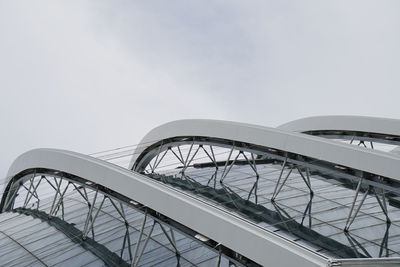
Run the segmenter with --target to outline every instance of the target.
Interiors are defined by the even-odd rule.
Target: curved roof
[[[315,117],[310,117],[296,120],[283,124],[277,128],[281,130],[297,132],[318,131],[330,130],[353,131],[391,135],[395,135],[400,136],[400,120],[394,119],[372,117],[360,116],[317,116]]]
[[[26,170],[36,168],[53,169],[84,178],[94,183],[102,185],[129,198],[139,202],[167,216],[184,225],[189,226],[194,230],[234,250],[263,265],[269,265],[279,262],[286,266],[317,266],[326,265],[326,259],[313,252],[271,232],[266,231],[247,221],[221,209],[194,198],[189,195],[150,179],[145,176],[97,159],[77,153],[62,150],[48,149],[36,149],[23,154],[16,159],[9,169],[7,183],[19,173]]]
[[[134,153],[129,167],[133,168],[135,162],[146,149],[161,140],[182,136],[198,136],[233,140],[281,150],[341,165],[397,180],[400,180],[400,159],[397,155],[363,148],[314,136],[267,127],[227,121],[209,120],[180,120],[164,124],[150,131],[142,140],[137,149]]]

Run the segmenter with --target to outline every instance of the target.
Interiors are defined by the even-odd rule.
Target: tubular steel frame
[[[313,173],[317,174],[332,173],[332,178],[338,179],[348,185],[346,186],[357,184],[357,186],[346,223],[343,227],[344,231],[348,232],[351,225],[356,218],[368,194],[374,195],[386,218],[386,222],[390,225],[390,220],[387,208],[387,199],[386,195],[392,192],[400,195],[400,185],[390,179],[360,170],[356,170],[311,158],[271,148],[261,147],[236,141],[213,138],[197,137],[191,137],[179,137],[163,140],[154,144],[146,149],[137,159],[132,170],[144,173],[151,174],[156,173],[157,168],[168,153],[169,151],[182,165],[179,169],[179,173],[184,175],[188,167],[208,167],[215,166],[217,172],[209,179],[216,181],[219,177],[219,182],[223,184],[233,166],[237,164],[248,164],[254,172],[255,181],[248,197],[250,199],[251,194],[257,190],[259,175],[257,169],[257,165],[266,163],[277,164],[281,164],[281,169],[273,193],[270,197],[271,202],[275,202],[279,194],[293,171],[297,171],[305,184],[309,190],[311,199],[314,193],[312,186],[310,177]],[[203,150],[211,163],[197,164],[192,164],[199,150]],[[226,159],[222,161],[217,161],[213,151],[217,148],[222,148],[229,149]],[[362,199],[354,211],[360,189],[361,182],[367,188],[364,192]],[[186,145],[190,147],[185,154],[181,147]],[[362,145],[366,146],[362,139],[358,145]],[[371,149],[374,145],[371,141]]]
[[[2,212],[8,212],[13,211],[38,217],[43,219],[43,215],[44,211],[40,210],[40,203],[41,197],[38,193],[39,186],[45,184],[54,189],[54,196],[51,202],[50,211],[46,214],[48,221],[56,221],[60,219],[64,222],[64,201],[65,195],[69,188],[73,188],[82,198],[88,206],[84,227],[82,231],[75,229],[72,230],[79,233],[79,239],[83,242],[88,242],[100,247],[91,251],[109,266],[128,266],[135,267],[139,266],[141,258],[152,235],[155,226],[158,225],[170,244],[177,259],[177,266],[179,266],[179,261],[181,254],[177,247],[174,232],[176,231],[192,239],[217,253],[217,266],[220,265],[222,256],[228,259],[230,265],[235,266],[249,265],[254,266],[259,266],[245,257],[214,241],[207,238],[207,240],[202,242],[195,237],[198,233],[159,213],[133,200],[127,198],[102,186],[73,175],[52,170],[42,169],[32,169],[20,174],[12,179],[8,185],[3,196],[0,208]],[[119,255],[116,255],[100,244],[97,244],[95,238],[96,220],[103,207],[106,200],[108,200],[120,216],[120,219],[127,229],[121,243],[121,249]],[[142,213],[143,217],[139,235],[134,250],[131,249],[132,240],[129,233],[130,225],[129,221],[126,217],[124,205],[127,208],[131,208]],[[21,190],[27,191],[25,197],[20,206],[16,205],[16,200]],[[126,248],[129,254],[129,263],[125,262],[122,258]],[[145,226],[152,219],[151,228],[146,233]],[[94,196],[89,198],[89,189]],[[65,228],[58,227],[60,230]],[[72,239],[77,238],[74,235]]]

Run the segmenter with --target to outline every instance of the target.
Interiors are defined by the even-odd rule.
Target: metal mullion
[[[29,198],[29,196],[31,193],[31,189],[33,185],[33,181],[34,177],[33,177],[28,180],[30,181],[29,190],[24,184],[22,185],[27,191],[27,192],[23,206],[24,207],[26,207],[28,198]]]
[[[384,213],[386,217],[387,223],[390,223],[391,221],[388,215],[388,211],[386,205],[386,203],[384,202],[385,204],[383,204],[379,198],[377,193],[374,187],[373,191],[379,205]],[[386,201],[385,200],[384,198],[382,201]]]
[[[122,259],[123,257],[123,253],[125,249],[125,245],[127,240],[127,235],[129,235],[129,233],[127,229],[126,229],[124,237],[122,246],[120,254],[120,258]]]
[[[56,187],[52,184],[53,183],[49,181],[46,176],[43,176],[43,177],[51,187],[55,190],[57,190]]]
[[[186,159],[184,163],[184,168],[188,167],[187,166],[188,161],[194,144],[194,140],[191,144],[190,148],[186,157]]]
[[[168,148],[164,153],[163,155],[158,162],[157,164],[155,161],[156,165],[154,167],[153,173],[154,171],[158,166],[164,158],[168,151]]]
[[[179,145],[177,146],[178,150],[178,151],[180,155],[182,164],[184,164],[184,159]]]
[[[76,190],[82,197],[83,199],[84,197],[84,201],[85,199],[88,203],[88,199],[84,196],[80,190],[75,184],[76,183],[72,183]]]
[[[258,197],[257,193],[258,185],[259,178],[257,175],[256,180],[256,181],[250,191],[249,190],[248,199],[246,200],[250,200],[251,195],[254,189],[255,203],[258,204]]]
[[[32,197],[33,195],[38,201],[38,206],[40,201],[38,194],[37,193],[37,189],[39,186],[43,178],[41,177],[38,182],[36,186],[34,186],[34,188],[30,197],[27,202],[27,205]]]
[[[131,249],[131,244],[130,235],[129,228],[129,224],[126,225],[126,230],[128,234],[127,238],[128,242],[128,251],[131,262],[133,259],[133,257]]]
[[[361,201],[358,206],[352,218],[349,223],[346,227],[345,229],[347,232],[349,228],[355,219],[362,206],[362,204],[363,204],[365,200],[367,195],[368,195],[369,189],[367,189],[364,194],[362,199],[361,200]]]
[[[172,240],[176,247],[176,241],[174,232],[172,228],[173,227],[170,227],[170,231]]]
[[[216,185],[216,181],[218,170],[217,170],[213,173],[215,174],[212,174],[210,179],[208,180],[207,185],[208,186],[211,181],[214,180],[214,189]]]
[[[379,253],[379,257],[382,257],[383,252],[383,248],[385,247],[386,253],[386,257],[390,256],[389,255],[388,241],[389,233],[389,229],[390,225],[387,225],[387,226],[384,237],[383,238],[381,244]]]
[[[254,163],[254,167],[252,164],[248,158],[245,154],[246,153],[242,153],[244,157],[249,164],[249,165],[253,170],[255,172],[256,176],[259,176],[256,168],[255,167],[256,166]],[[255,164],[254,159],[253,153],[251,153],[253,161]]]
[[[123,205],[120,201],[121,210],[118,209],[118,208],[112,199],[113,198],[109,198],[109,199],[111,203],[120,215],[123,218],[126,229],[126,233],[124,237],[123,246],[123,247],[121,250],[121,259],[122,257],[124,248],[125,248],[126,239],[127,239],[128,245],[128,251],[130,258],[131,262],[132,260],[131,243],[130,238],[129,227],[129,223],[126,218],[123,208]]]
[[[298,165],[296,168],[298,171],[301,177],[309,189],[310,190],[310,194],[313,194],[313,189],[312,191],[311,184],[309,183],[310,181],[308,180],[307,182],[307,180],[304,176],[302,172],[299,168]]]
[[[63,201],[63,199],[67,190],[68,189],[70,184],[72,183],[68,181],[67,185],[62,193],[61,195],[60,193],[60,198],[59,198],[57,203],[52,213],[49,214],[52,215],[57,212],[55,211],[57,210],[58,212],[57,208],[58,210],[60,203],[64,202]]]
[[[240,151],[232,162],[229,166],[228,170],[225,173],[225,168],[224,171],[223,176],[222,176],[220,181],[223,182],[223,181],[228,174],[232,168],[234,164],[240,155],[241,154],[244,152]]]
[[[218,166],[215,160],[215,156],[214,155],[214,159],[213,159],[204,147],[202,144],[201,147],[206,154],[214,164],[218,170]]]
[[[232,146],[232,147],[229,154],[227,159],[225,163],[225,165],[223,171],[221,175],[220,181],[222,181],[227,167],[233,151],[235,147],[236,146]]]
[[[275,200],[275,199],[278,195],[286,182],[292,172],[293,168],[290,168],[289,171],[284,179],[280,185],[279,189],[275,191],[277,192],[274,194],[273,195],[271,199],[271,200]],[[277,182],[277,186],[279,185]],[[279,183],[279,180],[278,181]]]
[[[311,210],[313,197],[311,197],[309,201],[303,214],[302,221],[301,220],[301,225],[303,225],[303,223],[308,212],[309,220],[309,228],[311,228],[311,220],[312,222]]]
[[[288,157],[286,155],[286,157],[282,165],[282,166],[278,180],[275,187],[274,191],[272,195],[272,199],[274,199],[274,197],[278,188],[279,184],[283,174],[284,170],[284,169],[286,166]]]
[[[364,178],[360,178],[358,185],[357,184],[355,195],[353,199],[352,205],[350,209],[350,211],[346,222],[345,231],[347,228],[347,226],[351,217],[355,204],[357,200],[358,196],[361,186],[363,179]]]
[[[208,145],[210,146],[211,153],[213,157],[214,161],[215,163],[216,161],[216,159],[214,151],[212,145]],[[218,170],[218,166],[216,166],[217,168]]]
[[[58,193],[61,188],[62,180],[63,182],[62,178],[58,178],[59,182],[58,184],[57,182],[57,178],[55,177],[53,177],[54,180],[58,190],[56,190],[56,193]]]
[[[127,222],[125,217],[121,211],[119,209],[111,198],[109,198],[109,200],[114,208],[115,208],[121,217],[123,218],[124,222]]]
[[[50,212],[48,213],[52,214],[56,200],[57,200],[58,192],[59,192],[62,181],[60,178],[60,183],[57,183],[56,179],[57,178],[53,177],[57,186],[55,194],[53,200],[50,210]]]
[[[167,232],[161,223],[158,223],[160,227],[161,228],[163,233],[164,233],[168,240],[175,250],[176,253],[179,254],[179,252],[177,248],[175,243],[174,242],[168,234]]]
[[[309,169],[310,168],[306,167],[306,175],[308,182],[310,185],[311,188],[311,181]]]
[[[144,229],[146,223],[147,217],[147,211],[146,209],[144,216],[141,228],[140,229],[140,233],[138,239],[138,240],[135,247],[133,259],[131,265],[131,267],[135,267],[135,264],[137,255],[142,238]]]
[[[103,199],[100,204],[92,220],[91,221],[91,222],[87,229],[84,233],[84,239],[85,239],[89,231],[90,230],[92,229],[93,231],[94,226],[93,228],[96,219],[103,205],[105,200],[108,197],[104,196],[103,195]],[[93,205],[94,207],[94,204]]]
[[[133,267],[137,267],[140,261],[140,259],[143,254],[145,250],[149,240],[150,240],[152,233],[154,229],[154,227],[156,223],[156,221],[154,221],[152,225],[149,233],[147,234],[147,238],[145,239],[145,243],[143,245],[138,256],[137,257],[136,262],[135,260],[132,264]]]
[[[193,160],[196,155],[198,152],[200,148],[200,147],[199,145],[197,149],[191,158],[189,162],[188,161],[186,165],[185,163],[185,166],[182,170],[181,172],[184,172],[188,167]],[[189,153],[188,156],[190,155]]]
[[[161,145],[160,145],[158,150],[157,155],[154,162],[154,166],[152,169],[152,172],[153,174],[156,167],[155,166],[157,164],[158,158],[162,148],[162,142]]]
[[[172,148],[169,148],[179,161],[183,164],[184,164],[184,163],[180,157],[179,159],[179,157]],[[179,150],[179,147],[178,148]]]
[[[345,234],[346,236],[350,242],[353,248],[356,248],[356,246],[360,248],[364,253],[364,255],[370,258],[372,258],[372,257],[366,249],[353,237],[348,233],[346,232]]]
[[[89,218],[90,220],[92,216],[92,212],[97,198],[98,190],[96,190],[95,195],[93,201],[93,202],[91,205],[88,201],[89,206],[90,204],[90,209],[89,209],[87,217],[85,222],[84,229],[84,237],[86,237],[87,227],[89,223]],[[86,193],[86,190],[85,191]]]
[[[149,166],[151,171],[153,170],[153,167],[150,161],[148,164],[148,168]],[[152,172],[147,172],[150,173]]]

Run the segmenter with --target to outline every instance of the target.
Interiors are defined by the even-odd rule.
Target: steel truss
[[[375,133],[368,132],[352,131],[323,130],[315,131],[306,131],[302,133],[311,135],[318,136],[330,139],[334,139],[345,140],[350,141],[350,144],[353,144],[370,148],[374,149],[374,143],[396,145],[396,146],[400,145],[400,136],[396,135]]]
[[[81,178],[55,171],[35,171],[13,179],[8,186],[2,201],[2,212],[9,211],[14,211],[40,218],[46,218],[53,225],[58,222],[57,227],[60,231],[65,228],[64,200],[71,190],[77,192],[81,199],[87,206],[87,210],[82,210],[82,216],[86,216],[83,229],[74,229],[67,223],[69,231],[76,233],[71,239],[79,238],[81,245],[88,243],[85,247],[90,250],[95,244],[96,248],[90,251],[111,266],[128,266],[135,267],[140,265],[140,261],[153,234],[155,227],[159,227],[169,243],[168,249],[176,256],[177,266],[180,266],[181,253],[178,248],[174,234],[177,232],[218,253],[216,257],[217,267],[221,262],[221,257],[228,259],[230,265],[235,266],[249,265],[256,266],[258,265],[212,240],[200,241],[195,237],[198,233],[143,205],[119,195],[101,186]],[[118,255],[109,251],[96,241],[96,220],[105,207],[105,202],[109,202],[119,216],[118,220],[125,225],[125,234],[121,241],[121,248]],[[131,231],[135,229],[126,215],[126,209],[132,209],[142,214],[142,222],[139,232],[137,240],[131,240]],[[45,186],[53,189],[51,193],[42,194],[41,189]],[[129,257],[128,263],[123,260],[124,253],[128,253]],[[43,199],[50,200],[47,206],[42,205]]]
[[[254,184],[248,196],[248,201],[254,193],[255,203],[257,203],[257,193],[258,181],[260,177],[257,167],[260,164],[264,164],[268,163],[273,164],[280,163],[281,165],[279,176],[277,178],[273,193],[269,198],[274,203],[290,176],[297,172],[309,190],[310,200],[314,194],[311,181],[312,173],[333,173],[332,178],[341,180],[351,184],[358,184],[356,191],[344,229],[347,232],[350,226],[356,218],[363,204],[365,199],[369,194],[374,195],[386,218],[387,223],[390,223],[387,207],[387,201],[385,196],[388,192],[400,194],[399,188],[387,184],[388,179],[358,170],[352,170],[346,167],[333,164],[278,150],[271,148],[259,147],[249,144],[226,140],[213,139],[209,139],[202,137],[187,137],[179,139],[164,140],[147,149],[138,159],[134,166],[134,170],[143,172],[149,174],[157,173],[157,168],[163,166],[162,162],[168,154],[172,155],[181,166],[178,166],[179,172],[185,178],[185,173],[189,167],[199,168],[200,167],[215,167],[215,174],[209,179],[208,185],[214,180],[214,187],[217,180],[222,184],[229,178],[229,174],[235,165],[246,165],[250,166],[254,173]],[[367,187],[361,201],[354,212],[354,208],[360,189],[361,182]],[[222,148],[226,151],[224,160],[217,161],[214,151]],[[200,151],[204,151],[206,156],[196,158]],[[358,145],[367,147],[364,141],[360,139]],[[351,143],[355,142],[356,136],[353,136]],[[203,163],[195,163],[197,159]],[[370,141],[371,149],[374,142]]]
[[[355,207],[362,185],[364,179],[360,178],[359,182],[358,182],[354,197],[351,206],[344,230],[344,231],[348,231],[350,226],[354,221],[362,206],[365,201],[366,198],[369,193],[372,193],[375,197],[386,218],[387,225],[391,223],[388,213],[385,194],[384,190],[383,190],[379,193],[378,193],[376,188],[373,188],[369,185],[367,185],[366,189],[365,189],[362,197],[356,209],[355,208]]]

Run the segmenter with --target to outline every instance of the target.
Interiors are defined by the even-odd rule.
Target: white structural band
[[[8,173],[7,184],[16,175],[26,170],[39,168],[55,170],[74,175],[108,188],[163,214],[180,223],[198,232],[264,266],[275,266],[278,262],[283,266],[324,266],[328,265],[328,260],[316,253],[291,241],[259,227],[252,223],[179,191],[139,174],[109,163],[87,156],[69,151],[50,149],[37,149],[25,153],[18,157],[11,166]]]
[[[358,116],[318,116],[314,117],[305,118],[289,122],[278,127],[281,130],[297,132],[318,131],[330,130],[351,131],[392,135],[400,136],[400,120],[393,119]]]
[[[175,137],[194,136],[225,139],[257,145],[293,153],[340,165],[394,179],[400,181],[400,157],[396,155],[379,151],[337,142],[319,137],[267,127],[234,122],[211,120],[180,120],[167,123],[156,128],[149,132],[142,140],[136,151],[135,151],[130,164],[131,169],[139,157],[146,149],[159,141]]]

